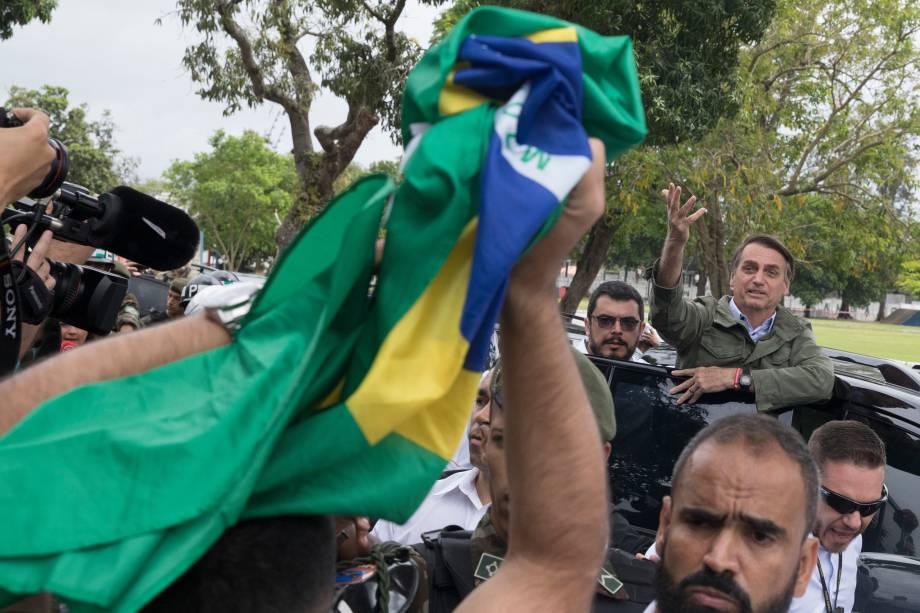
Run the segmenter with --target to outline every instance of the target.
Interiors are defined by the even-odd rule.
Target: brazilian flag
[[[46,402],[0,439],[0,605],[37,591],[53,591],[76,613],[136,611],[179,576],[240,518],[293,514],[364,514],[404,522],[422,500],[462,437],[511,266],[558,215],[562,201],[590,164],[588,134],[603,139],[611,158],[643,139],[645,128],[630,41],[624,37],[608,38],[546,16],[484,7],[467,15],[444,41],[431,49],[410,74],[403,99],[404,179],[398,188],[383,175],[357,181],[312,222],[281,258],[232,344],[133,377],[81,387]],[[374,244],[381,227],[386,227],[386,246],[378,271],[374,270]]]

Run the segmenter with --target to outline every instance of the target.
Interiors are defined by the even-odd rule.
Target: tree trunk
[[[837,319],[853,319],[849,312],[850,311],[849,304],[849,297],[845,290],[841,297],[841,304],[840,308],[838,312]]]
[[[276,232],[276,241],[280,250],[286,248],[305,224],[320,213],[334,194],[333,183],[353,159],[358,148],[372,128],[378,124],[378,118],[365,107],[351,104],[345,122],[333,128],[319,127],[313,132],[323,148],[322,153],[305,150],[294,150],[295,166],[298,176],[298,190],[293,205]],[[296,127],[292,120],[292,130]]]
[[[315,153],[306,153],[302,162],[296,164],[298,172],[298,186],[293,205],[278,228],[275,236],[280,251],[284,250],[296,236],[305,223],[314,218],[331,198],[333,194],[333,182],[339,173],[335,173],[334,169],[323,163],[323,155]]]
[[[700,270],[698,273],[698,277],[696,285],[696,297],[704,296],[706,292],[707,280],[707,276],[705,270]]]
[[[596,222],[590,231],[583,251],[577,262],[577,270],[568,289],[560,304],[561,311],[565,313],[575,313],[581,301],[587,294],[593,281],[606,261],[609,246],[615,229],[604,215]]]
[[[729,277],[724,255],[725,236],[719,201],[720,197],[719,193],[714,191],[711,199],[706,202],[708,211],[701,219],[694,224],[698,239],[701,277],[704,275],[708,278],[711,294],[716,297],[720,297],[729,293]]]
[[[879,307],[878,312],[876,317],[876,321],[881,321],[885,318],[886,314],[887,300],[887,289],[883,291],[879,301]]]
[[[804,318],[809,319],[812,317],[812,306],[810,305],[805,305],[804,312]]]

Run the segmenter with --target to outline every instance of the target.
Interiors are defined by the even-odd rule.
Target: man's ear
[[[590,316],[586,316],[584,320],[584,326],[585,334],[588,338],[590,341]]]
[[[818,547],[818,539],[813,536],[809,535],[802,544],[794,591],[794,597],[801,597],[805,592],[815,567],[816,563]]]
[[[671,511],[672,500],[671,496],[664,496],[662,500],[662,504],[659,516],[659,524],[655,541],[655,548],[660,558],[662,553],[664,540],[669,526]]]
[[[612,450],[612,446],[611,442],[608,441],[603,443],[603,451],[605,459],[605,461],[610,459],[609,458]]]

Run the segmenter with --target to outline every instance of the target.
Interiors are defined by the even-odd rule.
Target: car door
[[[890,497],[863,535],[863,547],[858,574],[856,610],[865,613],[920,611],[920,560],[914,539],[920,540],[918,516],[920,512],[920,433],[915,423],[902,417],[902,413],[915,411],[912,406],[867,384],[863,389],[855,390],[834,411],[823,407],[800,407],[795,410],[793,424],[807,439],[816,428],[830,419],[850,419],[865,423],[881,438],[887,449],[886,482]]]
[[[738,392],[725,392],[707,395],[694,405],[676,405],[676,398],[668,391],[680,381],[670,376],[671,369],[642,363],[611,360],[590,356],[607,379],[614,399],[618,433],[613,441],[609,467],[609,476],[612,500],[617,509],[632,525],[653,530],[657,529],[662,497],[669,494],[672,470],[682,450],[692,437],[712,421],[734,414],[756,412],[752,396]]]

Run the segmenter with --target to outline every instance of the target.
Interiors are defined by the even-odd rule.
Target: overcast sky
[[[287,119],[276,105],[267,103],[254,110],[247,109],[228,118],[222,115],[223,105],[203,101],[194,93],[196,88],[181,64],[182,53],[194,33],[185,34],[174,15],[175,0],[118,1],[114,0],[60,0],[49,24],[37,22],[15,29],[12,38],[0,42],[0,105],[7,97],[11,84],[36,89],[45,84],[63,86],[69,90],[71,105],[87,102],[91,117],[98,118],[104,109],[110,110],[117,128],[116,144],[124,153],[139,160],[138,173],[141,179],[157,178],[173,159],[185,159],[208,148],[207,139],[218,128],[237,135],[247,128],[266,134],[281,152],[291,149]],[[436,10],[418,5],[410,0],[399,26],[424,45],[429,39]],[[375,128],[358,151],[356,161],[364,165],[380,159],[396,159],[401,153],[380,130]],[[313,103],[312,126],[337,124],[345,118],[346,106],[327,94]],[[155,25],[156,18],[163,17],[163,25]]]

